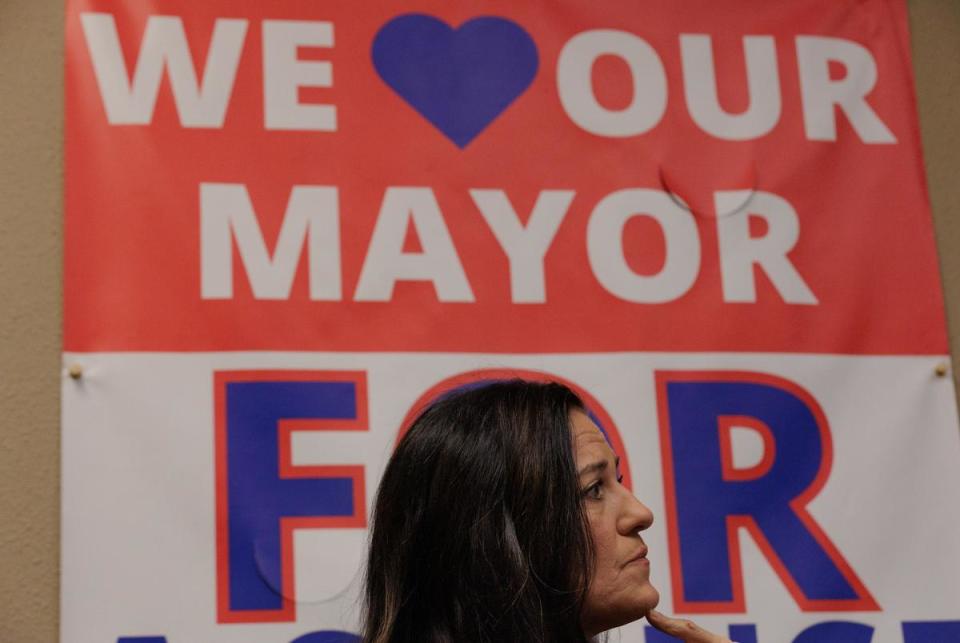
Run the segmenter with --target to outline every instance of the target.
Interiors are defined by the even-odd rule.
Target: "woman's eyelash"
[[[599,499],[603,486],[603,480],[598,480],[583,490],[583,496],[592,499]],[[618,472],[616,476],[616,482],[619,484],[623,484],[624,476]]]
[[[601,480],[599,480],[593,484],[589,486],[583,491],[583,495],[587,498],[592,499],[597,499],[600,497],[600,493],[602,489],[603,484]]]

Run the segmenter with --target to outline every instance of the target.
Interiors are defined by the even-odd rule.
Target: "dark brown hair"
[[[386,469],[376,499],[365,580],[363,643],[536,643],[585,643],[579,616],[591,574],[593,547],[582,508],[570,431],[570,412],[584,407],[577,395],[562,384],[514,380],[493,382],[454,391],[433,402],[419,415],[398,445]]]

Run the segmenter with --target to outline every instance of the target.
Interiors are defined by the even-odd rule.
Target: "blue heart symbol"
[[[529,34],[514,22],[498,17],[480,17],[469,20],[455,30],[435,17],[422,14],[405,14],[390,21],[381,28],[374,39],[372,50],[373,63],[379,75],[402,98],[460,148],[468,144],[509,106],[529,86],[537,72],[539,61],[536,46]]]

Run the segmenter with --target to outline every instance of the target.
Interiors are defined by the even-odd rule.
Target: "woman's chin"
[[[660,597],[658,590],[652,585],[648,583],[642,590],[639,597],[642,608],[642,614],[635,619],[643,618],[650,611],[657,607],[659,603]]]
[[[642,587],[631,593],[628,601],[620,600],[605,604],[604,608],[591,613],[584,614],[584,627],[589,636],[593,636],[602,632],[626,625],[643,618],[658,605],[660,597],[659,592],[650,583],[645,583]]]

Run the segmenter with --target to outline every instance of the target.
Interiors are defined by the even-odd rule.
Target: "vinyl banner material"
[[[960,445],[939,276],[918,133],[905,3],[901,0],[512,2],[180,1],[68,0],[66,24],[66,208],[63,421],[62,641],[73,643],[329,643],[357,641],[360,591],[370,506],[397,436],[418,408],[452,386],[516,376],[564,381],[580,393],[621,459],[624,482],[657,516],[645,536],[662,610],[690,617],[740,643],[917,643],[960,640]],[[641,622],[625,626],[613,640],[656,643],[670,640]]]

